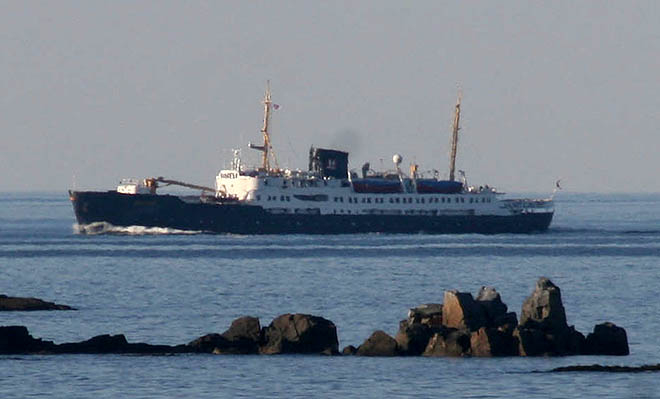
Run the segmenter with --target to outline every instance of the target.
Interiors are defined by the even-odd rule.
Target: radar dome
[[[401,155],[397,154],[396,153],[393,157],[393,161],[396,166],[400,165],[403,159]]]

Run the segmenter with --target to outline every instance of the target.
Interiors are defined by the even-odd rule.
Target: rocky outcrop
[[[484,357],[507,356],[558,356],[584,354],[593,355],[628,355],[629,351],[626,331],[612,323],[598,324],[587,337],[568,324],[559,288],[546,278],[540,278],[536,284],[534,290],[523,304],[519,324],[515,312],[509,312],[499,293],[493,287],[482,287],[474,300],[471,294],[454,290],[445,292],[443,304],[427,304],[410,309],[407,319],[401,321],[395,338],[380,330],[375,332],[357,348],[350,345],[343,349],[342,354],[364,356],[449,356],[456,357],[473,356]],[[246,316],[236,319],[224,333],[207,334],[184,345],[172,346],[128,342],[124,335],[100,335],[82,342],[58,344],[33,338],[23,326],[0,327],[0,354],[59,353],[134,353],[138,354],[161,353],[266,354],[316,354],[339,355],[336,325],[330,321],[321,317],[304,314],[285,314],[275,318],[267,327],[262,328],[258,318]]]
[[[52,303],[37,298],[21,297],[9,297],[9,296],[0,294],[0,311],[31,311],[54,310],[77,310],[69,306]]]
[[[361,345],[357,349],[356,355],[361,356],[395,356],[399,355],[396,340],[383,331],[381,330],[377,330]]]
[[[263,354],[285,354],[289,353],[306,354],[324,354],[333,355],[338,354],[338,341],[336,328],[334,324],[330,321],[321,317],[303,314],[284,314],[274,319],[270,325],[263,332],[263,343],[260,348],[259,352]]]
[[[584,346],[585,348],[585,354],[594,355],[612,355],[621,356],[629,354],[629,349],[626,331],[612,323],[608,322],[596,325],[593,332],[588,335]]]

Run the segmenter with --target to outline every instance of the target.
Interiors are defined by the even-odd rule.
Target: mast
[[[269,155],[269,151],[271,150],[270,138],[268,130],[270,119],[271,96],[270,87],[270,83],[268,82],[263,102],[264,106],[264,114],[262,132],[264,141],[263,148],[262,166],[265,171],[268,172],[270,171]]]
[[[269,130],[272,105],[270,87],[270,83],[268,80],[266,90],[263,102],[264,108],[263,126],[261,130],[263,137],[263,146],[260,146],[248,143],[249,148],[262,151],[262,170],[267,173],[271,172],[270,157],[272,156],[277,168],[277,161],[271,145]]]
[[[454,182],[455,178],[455,164],[457,152],[458,136],[460,117],[460,107],[461,103],[462,93],[459,91],[456,105],[455,110],[452,128],[451,155],[450,153],[450,167],[449,180]]]

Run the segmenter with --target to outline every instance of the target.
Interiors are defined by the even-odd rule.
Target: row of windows
[[[355,197],[348,197],[348,203],[372,203],[372,197],[367,197],[359,198]],[[452,203],[451,198],[447,197],[442,197],[428,198],[428,203]],[[389,198],[389,203],[413,203],[413,198],[401,198],[398,197],[394,198]],[[482,197],[481,199],[469,197],[469,203],[482,203],[491,202],[491,198]],[[465,203],[465,197],[454,197],[454,203]],[[290,196],[281,195],[279,198],[280,201],[285,201],[290,202]],[[272,196],[268,195],[266,201],[277,201],[279,196]],[[384,203],[385,198],[373,198],[373,203]],[[415,202],[423,204],[426,203],[426,198],[415,198]],[[344,202],[344,197],[334,197],[334,202]],[[257,195],[256,200],[261,202],[261,195]]]
[[[372,203],[372,197],[367,197],[359,198],[353,197],[348,197],[348,203]],[[452,203],[451,198],[447,197],[442,197],[428,198],[428,203]],[[413,203],[413,198],[401,198],[398,197],[394,198],[389,198],[389,203]],[[491,198],[482,197],[481,199],[469,197],[469,203],[476,203],[483,202],[481,203],[491,202]],[[454,197],[454,203],[464,203],[466,202],[464,197]],[[415,203],[419,203],[423,204],[426,203],[426,198],[415,198]],[[384,203],[385,198],[374,198],[373,203]],[[344,197],[334,197],[334,202],[344,202]]]
[[[290,196],[285,196],[283,195],[279,197],[280,202],[281,201],[285,201],[290,202]],[[272,196],[268,195],[266,199],[268,201],[277,201],[278,199],[278,197],[276,196]],[[256,195],[256,199],[257,201],[261,201],[261,195]]]

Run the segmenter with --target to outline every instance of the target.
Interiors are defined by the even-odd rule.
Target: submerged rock
[[[66,305],[57,304],[41,300],[42,299],[27,297],[9,297],[9,296],[0,294],[0,311],[31,311],[54,310],[76,310],[76,309]]]
[[[660,364],[636,366],[610,366],[593,364],[595,365],[580,365],[559,367],[551,370],[553,372],[624,372],[628,373],[647,372],[656,372],[660,371]]]

